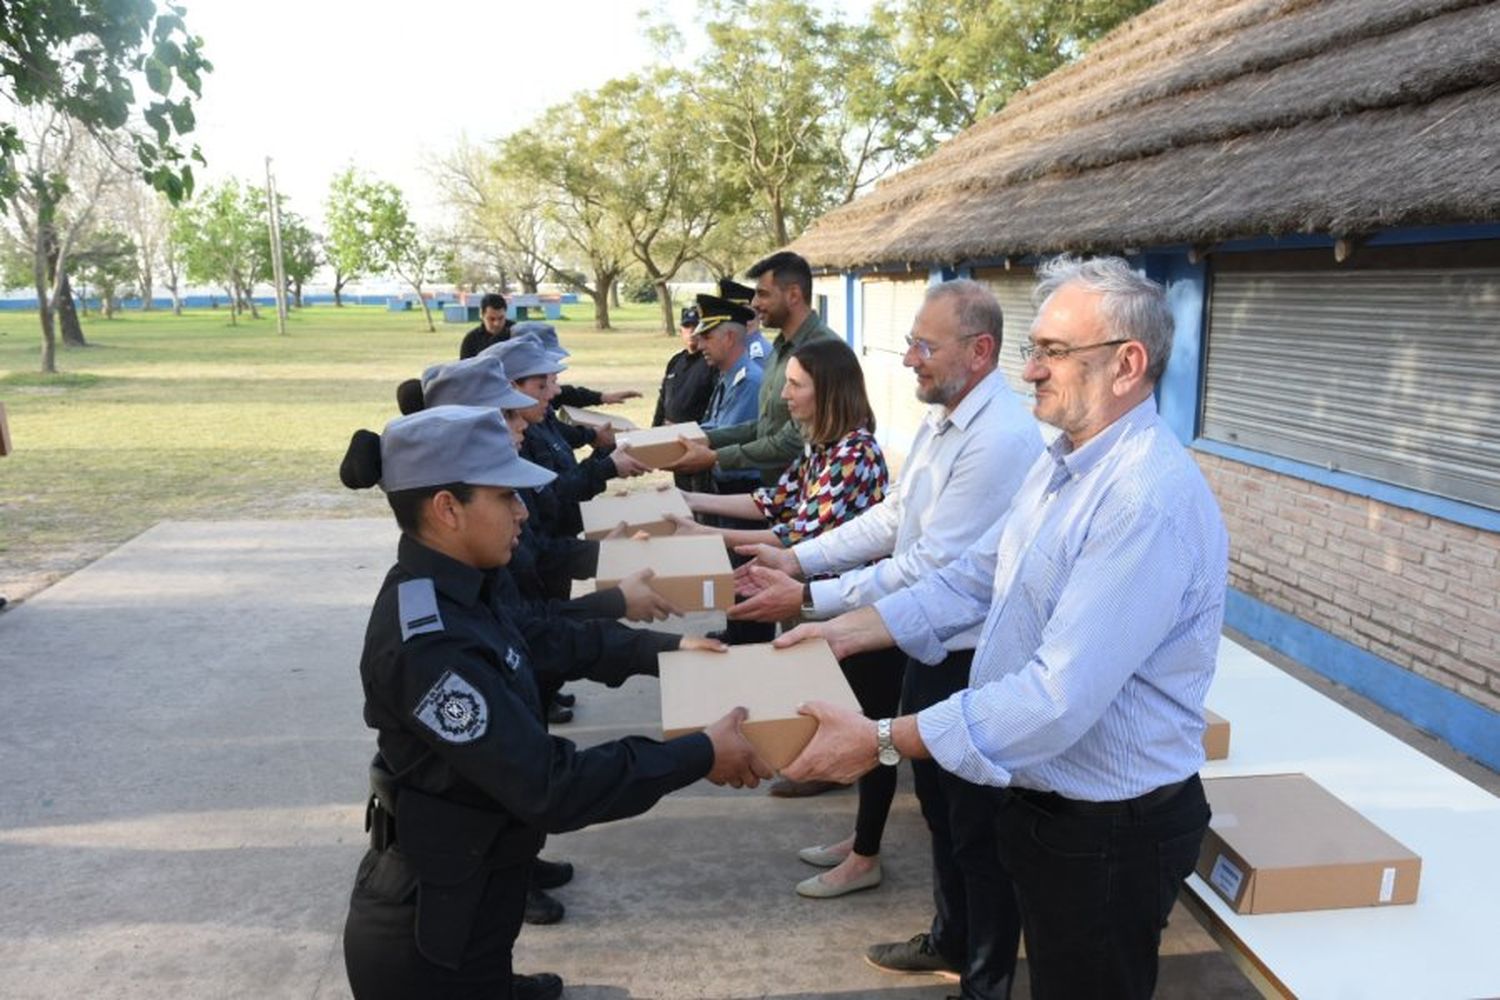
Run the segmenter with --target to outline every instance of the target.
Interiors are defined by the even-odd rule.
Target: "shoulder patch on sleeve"
[[[445,672],[418,704],[413,713],[416,719],[444,741],[457,744],[467,743],[482,737],[488,729],[488,707],[483,695],[463,678],[450,670]]]
[[[748,347],[748,351],[750,358],[759,360],[763,358],[765,353],[762,339],[757,339],[749,342]]]
[[[418,578],[402,582],[398,587],[398,611],[403,643],[415,635],[444,631],[444,625],[439,613],[434,583],[430,578]]]
[[[736,373],[730,385],[737,385],[748,377],[748,369],[741,367]]]

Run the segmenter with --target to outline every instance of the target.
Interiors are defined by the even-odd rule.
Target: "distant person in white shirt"
[[[917,582],[959,556],[995,522],[1044,448],[1037,423],[997,369],[1004,317],[995,296],[978,282],[957,280],[931,287],[914,322],[903,361],[915,373],[917,398],[932,407],[917,434],[894,493],[860,517],[788,549],[764,545],[740,549],[757,557],[736,571],[740,589],[751,597],[731,610],[730,617],[774,622],[794,617],[807,606],[818,617],[856,609]],[[913,760],[915,788],[931,833],[936,912],[929,931],[899,942],[873,945],[866,953],[872,963],[891,972],[959,974],[967,1000],[1001,1000],[1010,993],[1021,929],[1010,879],[998,861],[989,791],[947,772],[930,760]],[[937,665],[907,662],[902,710],[916,713],[966,687],[978,626],[947,639],[945,658]],[[873,862],[853,837],[800,852],[809,863],[837,865],[819,877],[837,886],[859,878]]]
[[[1160,935],[1181,884],[1194,867],[1210,813],[1197,771],[1203,762],[1203,700],[1214,675],[1227,578],[1227,536],[1217,504],[1196,464],[1156,412],[1153,393],[1170,356],[1173,323],[1163,289],[1118,258],[1061,259],[1040,269],[1042,306],[1023,351],[1037,417],[1062,431],[1026,476],[1008,512],[963,556],[913,586],[832,621],[803,625],[777,640],[781,645],[822,634],[840,657],[895,644],[925,664],[943,660],[946,639],[982,623],[968,688],[916,714],[877,722],[821,702],[804,707],[821,724],[811,744],[783,773],[793,779],[850,780],[894,757],[933,758],[947,771],[995,788],[993,805],[1000,859],[1013,877],[1021,909],[1033,998],[1149,998],[1156,983]]]

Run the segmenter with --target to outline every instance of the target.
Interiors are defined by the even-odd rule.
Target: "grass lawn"
[[[59,376],[38,375],[40,335],[34,312],[0,312],[0,400],[7,408],[15,451],[0,461],[0,595],[15,601],[82,566],[160,520],[351,516],[382,516],[387,510],[377,490],[356,494],[341,487],[336,469],[353,429],[379,429],[395,415],[394,387],[432,363],[455,358],[466,325],[438,323],[437,333],[426,333],[420,313],[392,313],[378,307],[316,307],[293,312],[286,337],[277,335],[273,312],[233,327],[224,311],[203,310],[181,316],[129,312],[111,321],[85,318],[88,349],[58,349]],[[640,423],[649,423],[663,366],[679,342],[659,332],[657,305],[635,305],[612,311],[615,331],[593,331],[591,308],[580,303],[557,328],[573,355],[567,381],[600,389],[638,388],[645,396],[614,409]]]

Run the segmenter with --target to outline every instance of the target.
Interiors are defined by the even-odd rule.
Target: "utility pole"
[[[279,335],[286,335],[287,304],[286,299],[286,285],[283,260],[279,208],[274,179],[271,170],[271,158],[266,156],[266,183],[269,211],[273,272],[275,284],[278,330]]]

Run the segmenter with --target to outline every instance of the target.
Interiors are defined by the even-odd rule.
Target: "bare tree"
[[[56,373],[56,314],[62,296],[71,296],[66,275],[72,251],[94,222],[103,199],[129,177],[106,141],[54,109],[42,108],[23,111],[18,128],[22,149],[16,160],[19,180],[8,199],[11,219],[29,248],[43,342],[41,371]],[[81,328],[69,329],[64,342],[84,346]]]

